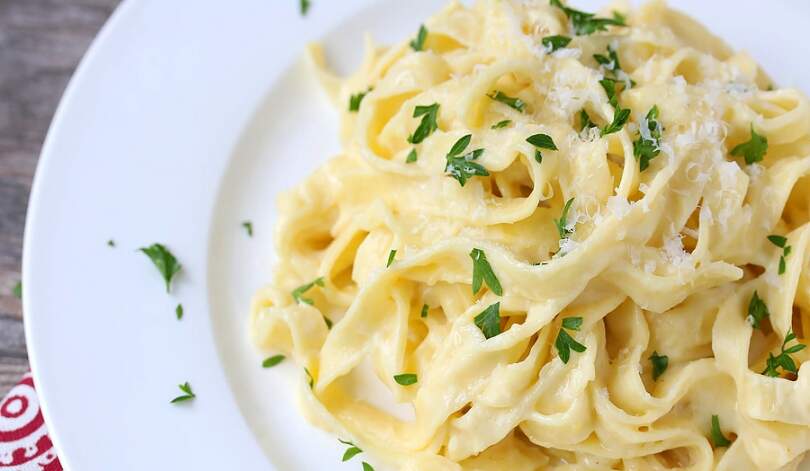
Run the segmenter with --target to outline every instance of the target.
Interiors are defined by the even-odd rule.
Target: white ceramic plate
[[[24,252],[24,308],[29,354],[47,422],[63,463],[71,470],[124,470],[359,469],[359,462],[339,463],[343,446],[300,419],[293,394],[293,378],[301,372],[289,364],[263,371],[260,356],[247,343],[246,324],[251,293],[269,279],[276,195],[294,184],[338,150],[336,117],[300,58],[306,42],[324,39],[335,67],[346,72],[359,62],[364,31],[387,43],[413,35],[423,18],[443,6],[444,0],[315,0],[307,18],[298,15],[298,0],[126,0],[100,34],[65,93],[44,147],[30,202]],[[810,45],[805,36],[810,19],[810,6],[807,2],[746,0],[715,2],[684,0],[671,3],[697,17],[734,46],[750,51],[782,85],[795,85],[810,91]],[[135,249],[156,242],[166,243],[184,266],[171,295],[167,295],[153,265]],[[199,399],[182,407],[168,404],[184,381],[190,381]],[[252,219],[256,235],[249,239],[239,224]],[[185,306],[185,317],[178,323],[173,312],[178,301]],[[574,2],[592,10],[600,0]]]

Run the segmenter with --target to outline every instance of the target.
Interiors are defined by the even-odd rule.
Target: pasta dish
[[[778,88],[750,56],[734,51],[692,19],[656,0],[631,11],[623,6],[592,13],[578,10],[561,0],[480,0],[472,7],[453,1],[397,46],[381,47],[368,40],[363,65],[345,79],[329,72],[317,45],[309,52],[317,74],[340,110],[343,150],[281,199],[275,237],[279,258],[272,283],[255,295],[250,324],[252,340],[263,352],[282,353],[299,365],[302,408],[307,418],[365,456],[365,466],[416,471],[583,469],[592,470],[795,470],[810,447],[810,370],[806,345],[810,333],[810,179],[810,110],[807,97],[796,89]]]

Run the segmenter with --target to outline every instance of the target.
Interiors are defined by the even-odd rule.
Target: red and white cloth
[[[50,439],[40,408],[32,377],[29,372],[0,402],[0,471],[64,471]]]

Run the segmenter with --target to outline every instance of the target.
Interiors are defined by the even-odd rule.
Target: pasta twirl
[[[806,96],[794,89],[776,89],[750,56],[734,52],[693,20],[655,1],[636,10],[585,14],[558,2],[483,0],[471,7],[454,2],[426,22],[422,33],[387,49],[368,43],[365,62],[355,75],[341,80],[323,68],[319,49],[311,51],[319,73],[343,114],[343,151],[282,198],[276,236],[280,258],[274,282],[255,296],[250,333],[260,349],[290,353],[301,366],[303,407],[309,419],[400,470],[668,469],[794,469],[810,445],[810,379],[803,345],[810,334],[810,284],[807,279],[810,236],[810,113]]]

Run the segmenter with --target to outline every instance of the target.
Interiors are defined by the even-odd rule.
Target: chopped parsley
[[[540,149],[558,150],[551,136],[545,134],[539,133],[541,134],[535,134],[527,138],[526,141],[536,147],[535,152],[535,159],[538,163],[542,163],[542,154]]]
[[[614,114],[613,121],[602,129],[601,134],[603,136],[618,132],[622,129],[629,119],[631,111],[630,109],[617,108]]]
[[[109,239],[107,242],[107,244],[108,246],[113,248],[116,247],[116,243],[113,239]]]
[[[350,97],[348,110],[351,112],[355,112],[359,111],[360,105],[364,98],[372,89],[370,88],[364,92],[360,92],[356,94],[352,94]]]
[[[655,381],[665,372],[668,367],[668,363],[669,359],[667,355],[659,355],[655,350],[648,359],[651,361],[653,369],[652,374],[653,380]]]
[[[427,304],[423,304],[422,309],[421,307],[420,317],[422,318],[426,318],[428,315],[429,307]]]
[[[181,320],[184,314],[184,309],[181,303],[176,306],[175,312],[177,320]]]
[[[604,78],[599,81],[600,84],[605,91],[609,102],[614,108],[618,108],[618,92],[616,89],[617,81],[613,79],[608,78]]]
[[[558,231],[560,239],[564,239],[574,232],[574,228],[567,228],[568,224],[567,220],[572,203],[573,205],[574,198],[572,197],[566,202],[564,206],[561,214],[560,219],[554,219],[554,223]]]
[[[327,327],[330,331],[333,326],[333,322],[329,318],[324,315],[322,316]]]
[[[586,129],[595,128],[599,127],[593,122],[585,109],[581,109],[579,113],[579,131],[581,132]]]
[[[300,13],[302,16],[306,16],[310,8],[311,4],[312,3],[308,0],[300,0]]]
[[[406,159],[406,163],[412,163],[416,162],[418,157],[417,154],[416,150],[414,147],[409,153]]]
[[[550,0],[550,5],[554,6],[561,9],[569,19],[575,35],[579,36],[592,34],[599,31],[606,31],[608,26],[626,26],[625,18],[620,14],[614,13],[613,18],[600,18],[591,13],[584,12],[564,6],[559,0]]]
[[[248,236],[251,237],[253,236],[253,225],[251,221],[244,221],[243,223],[242,221],[242,226],[245,230]]]
[[[364,461],[362,463],[363,471],[375,471],[373,467],[368,463]]]
[[[292,291],[291,295],[293,299],[296,303],[303,303],[313,305],[314,301],[311,299],[303,297],[304,294],[315,286],[323,287],[325,286],[324,282],[323,277],[319,277],[312,281],[300,286]]]
[[[307,377],[307,381],[310,388],[311,389],[313,389],[314,385],[314,379],[308,368],[304,367],[304,371]]]
[[[586,350],[586,346],[579,343],[572,337],[568,334],[567,330],[579,331],[583,321],[582,317],[569,317],[564,319],[563,319],[561,328],[555,341],[555,346],[558,350],[559,356],[562,362],[567,364],[570,358],[570,351],[583,352]]]
[[[569,37],[561,35],[550,36],[544,37],[541,41],[547,53],[551,53],[559,49],[564,48],[573,40]]]
[[[793,330],[789,330],[781,346],[781,351],[779,355],[775,356],[770,352],[767,361],[767,366],[761,374],[771,377],[776,377],[780,376],[778,370],[781,366],[784,372],[797,373],[798,369],[794,361],[789,355],[796,353],[806,348],[806,345],[797,342],[796,344],[789,348],[785,348],[788,343],[797,338]]]
[[[605,70],[614,73],[621,70],[621,66],[619,58],[617,52],[614,48],[609,45],[607,49],[607,56],[602,54],[594,54],[593,57],[598,64]]]
[[[262,363],[262,368],[271,368],[281,363],[286,357],[280,354],[276,354],[278,355],[271,356],[265,359]]]
[[[489,263],[483,250],[475,248],[469,254],[473,261],[473,268],[472,291],[474,295],[478,293],[484,281],[492,292],[499,296],[503,294],[502,287],[491,266]]]
[[[731,152],[731,155],[738,157],[743,156],[745,160],[746,164],[750,165],[763,160],[768,148],[768,141],[767,137],[757,134],[752,123],[751,126],[751,136],[749,140],[734,147]]]
[[[403,373],[394,376],[394,380],[399,384],[404,386],[408,386],[417,383],[417,375],[412,373]]]
[[[649,162],[660,154],[660,143],[662,128],[658,120],[659,112],[657,105],[655,105],[648,112],[645,119],[640,126],[646,126],[649,131],[650,139],[645,138],[643,133],[639,133],[639,137],[633,144],[634,157],[638,160],[640,171],[646,170],[649,166]]]
[[[155,243],[148,247],[138,249],[148,256],[160,273],[164,280],[167,293],[170,292],[171,284],[172,280],[177,273],[181,270],[181,266],[171,252],[166,247],[159,243]]]
[[[791,253],[792,247],[787,244],[787,238],[783,236],[775,235],[769,235],[767,238],[770,242],[778,247],[783,249],[783,253],[780,257],[778,269],[778,274],[781,275],[786,271],[786,257]]]
[[[184,382],[186,383],[178,385],[179,389],[184,393],[181,395],[176,397],[169,402],[171,403],[178,403],[187,401],[192,400],[196,398],[196,394],[193,392],[189,382]]]
[[[731,444],[731,441],[726,438],[723,434],[720,428],[718,415],[712,415],[711,424],[711,439],[714,448],[727,447]]]
[[[522,113],[525,108],[525,102],[519,98],[511,97],[500,91],[496,91],[492,93],[487,95],[491,99],[504,104]]]
[[[362,450],[353,443],[349,441],[345,441],[341,439],[337,439],[343,444],[349,446],[349,447],[345,452],[341,460],[344,462],[351,460],[355,456],[363,452]]]
[[[419,125],[412,135],[408,136],[408,142],[414,144],[418,144],[420,143],[431,134],[438,129],[437,118],[440,105],[437,103],[421,106],[416,106],[413,113],[413,118],[422,117]]]
[[[754,291],[753,295],[749,303],[748,310],[748,314],[746,318],[750,325],[754,328],[761,328],[760,322],[770,315],[768,308],[764,301],[759,297],[757,291]]]
[[[17,281],[11,291],[13,296],[19,299],[23,298],[22,297],[22,285],[21,281]]]
[[[386,265],[386,267],[390,267],[393,262],[394,262],[397,251],[396,249],[391,249],[393,250],[390,250]]]
[[[474,323],[482,332],[486,339],[489,339],[498,335],[501,333],[500,324],[500,313],[499,315],[500,302],[498,302],[489,306],[474,318]]]
[[[622,70],[620,60],[617,51],[614,47],[609,45],[607,49],[607,55],[601,54],[594,54],[593,57],[596,62],[601,66],[599,67],[611,76],[610,80],[615,80],[622,83],[627,88],[635,87],[635,82]]]
[[[428,31],[424,25],[420,25],[416,38],[410,42],[410,47],[415,51],[423,51],[425,42],[427,38]]]
[[[512,121],[508,119],[499,122],[491,126],[491,129],[499,129],[504,128],[508,126],[512,123]]]
[[[475,162],[485,150],[483,149],[477,149],[466,154],[461,155],[470,143],[472,136],[468,134],[459,139],[452,147],[446,158],[447,162],[445,170],[446,174],[456,179],[463,188],[468,179],[474,176],[488,176],[489,172],[481,165]]]

